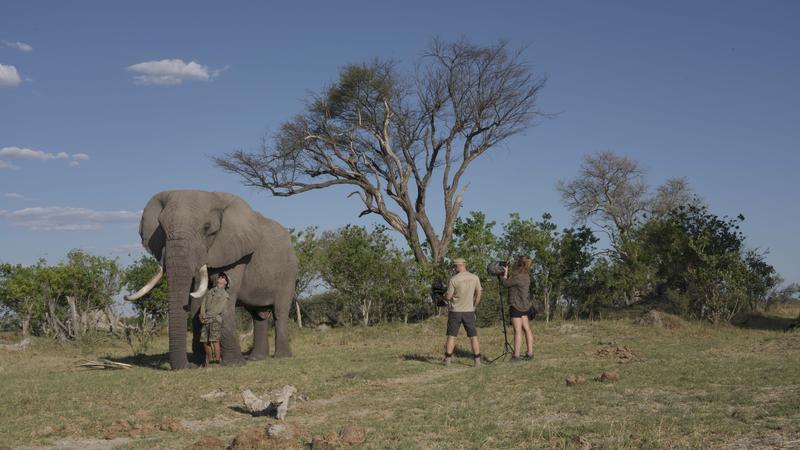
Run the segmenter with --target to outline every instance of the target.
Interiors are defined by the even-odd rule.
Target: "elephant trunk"
[[[191,248],[187,241],[183,239],[167,240],[166,253],[166,269],[169,288],[169,354],[170,364],[173,370],[182,369],[188,367],[186,343],[187,335],[187,311],[193,276],[196,272],[196,268],[192,260],[192,253]]]

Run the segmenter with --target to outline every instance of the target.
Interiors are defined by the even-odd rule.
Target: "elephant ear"
[[[162,253],[166,244],[166,235],[159,222],[159,217],[167,202],[168,198],[168,192],[164,191],[157,194],[152,197],[143,210],[142,217],[140,224],[140,235],[142,239],[142,244],[158,261],[162,261]]]
[[[208,262],[211,267],[226,267],[253,253],[259,243],[259,234],[258,229],[259,217],[246,202],[237,196],[226,193],[214,193],[220,200],[223,207],[219,210],[220,216],[220,223],[219,228],[208,251]]]

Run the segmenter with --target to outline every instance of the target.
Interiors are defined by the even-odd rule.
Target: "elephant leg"
[[[240,366],[245,364],[245,360],[241,352],[239,337],[236,327],[235,299],[231,299],[231,303],[226,308],[223,314],[222,332],[220,341],[222,356],[222,360],[221,364],[224,366]]]
[[[291,356],[288,333],[289,312],[292,302],[290,297],[287,301],[280,301],[283,299],[279,299],[273,307],[275,318],[275,357],[287,357]]]
[[[202,299],[192,299],[190,306],[191,321],[192,327],[192,353],[190,362],[196,365],[201,366],[205,364],[206,357],[204,347],[200,340],[200,332],[201,324],[199,318],[199,312]]]
[[[266,359],[269,355],[269,343],[268,338],[270,317],[265,311],[254,310],[249,310],[253,320],[253,345],[250,353],[248,359],[253,360],[261,360]]]

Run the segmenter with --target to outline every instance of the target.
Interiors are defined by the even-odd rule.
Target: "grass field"
[[[248,363],[245,367],[166,371],[166,339],[159,340],[151,355],[133,361],[126,344],[99,338],[84,344],[60,344],[39,338],[24,352],[0,351],[0,446],[31,448],[182,448],[207,435],[229,443],[240,431],[277,422],[274,418],[248,416],[241,411],[240,386],[259,394],[293,383],[307,400],[294,403],[285,421],[304,433],[298,443],[308,446],[311,437],[340,430],[353,424],[367,429],[366,448],[800,448],[800,332],[711,326],[674,320],[672,329],[638,324],[628,319],[582,322],[534,323],[537,356],[533,362],[512,363],[507,360],[472,368],[465,336],[458,338],[460,355],[449,368],[440,366],[445,318],[436,318],[420,324],[291,331],[293,357]],[[75,368],[80,359],[104,357],[137,364],[130,370],[104,371]],[[484,357],[492,358],[502,351],[502,327],[480,329]],[[618,371],[621,380],[605,384],[592,379],[609,370]],[[588,383],[569,387],[564,381],[569,374],[587,377]],[[218,392],[207,400],[200,396]]]

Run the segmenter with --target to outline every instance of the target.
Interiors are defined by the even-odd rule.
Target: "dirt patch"
[[[107,450],[127,443],[132,440],[129,438],[118,438],[111,440],[91,438],[84,439],[65,439],[57,441],[45,447],[17,447],[17,450],[37,450],[60,449],[103,450]]]
[[[215,437],[209,436],[204,436],[196,442],[184,448],[184,450],[226,450],[227,446],[225,442]]]
[[[597,350],[596,356],[604,358],[613,358],[619,363],[627,363],[635,361],[640,361],[643,359],[632,350],[626,346],[616,345],[612,343]]]
[[[160,431],[175,432],[184,431],[184,426],[180,420],[172,418],[165,418],[159,421],[155,419],[147,411],[138,411],[135,415],[127,419],[123,419],[115,421],[104,430],[103,435],[104,439],[109,440],[125,437],[136,438],[145,435]]]
[[[257,427],[248,429],[242,432],[235,437],[230,446],[231,450],[261,450],[300,449],[304,447],[299,440],[308,440],[308,435],[295,426],[290,424],[282,423],[277,424],[273,424],[268,427]]]

